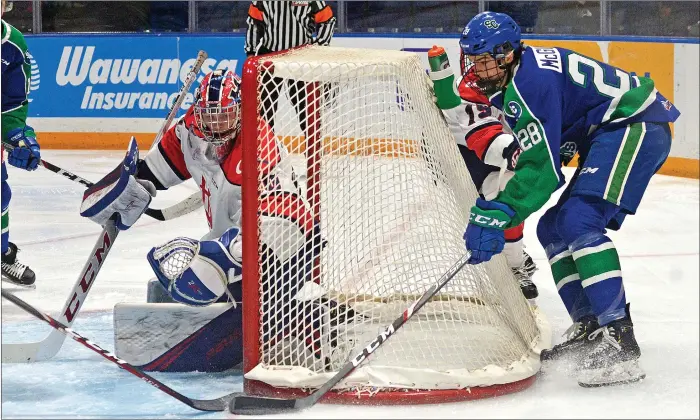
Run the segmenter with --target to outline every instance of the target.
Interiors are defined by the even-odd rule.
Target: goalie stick
[[[72,325],[85,300],[90,289],[93,284],[98,273],[110,251],[119,232],[116,228],[114,220],[110,220],[104,227],[93,248],[91,253],[82,270],[72,290],[61,311],[59,319],[68,326]],[[65,339],[64,335],[57,331],[52,331],[43,341],[28,343],[2,343],[2,363],[8,363],[35,362],[49,359],[58,353]]]
[[[282,413],[309,408],[315,404],[337,384],[351,373],[366,359],[385,342],[450,281],[467,263],[472,253],[467,252],[442,276],[436,284],[427,289],[425,293],[415,302],[406,309],[400,316],[372,341],[358,354],[344,365],[335,375],[315,391],[306,397],[285,399],[280,398],[240,395],[234,396],[230,403],[229,409],[233,414],[244,415],[262,415]]]
[[[138,377],[154,387],[187,405],[195,409],[203,411],[224,411],[228,405],[229,401],[235,393],[229,394],[215,399],[207,400],[200,400],[187,397],[176,391],[149,375],[106,350],[74,331],[69,327],[47,314],[39,312],[36,308],[6,290],[2,290],[1,293],[3,298],[7,299],[19,307],[35,317],[47,323],[58,332],[71,338],[97,353],[107,360],[115,364],[120,368]]]
[[[165,132],[169,128],[171,123],[185,98],[185,93],[187,93],[195,80],[205,60],[207,59],[208,55],[203,49],[198,52],[197,58],[191,69],[188,73],[184,82],[163,124],[157,134],[149,150],[152,150],[160,141]]]
[[[197,201],[201,201],[199,198],[199,191],[197,193],[176,204],[163,209],[154,209],[150,208],[146,209],[145,214],[159,221],[164,221],[173,219],[189,213],[199,207]],[[47,161],[40,159],[41,166],[53,172],[63,176],[71,180],[79,183],[87,187],[91,187],[94,183],[71,172]],[[3,142],[3,146],[10,150],[15,148],[11,145]]]
[[[189,91],[208,55],[204,50],[200,50],[196,60],[188,74],[166,118],[158,132],[150,149],[153,149],[158,143],[172,122],[186,96],[185,93]],[[201,207],[200,192],[195,192],[182,201],[166,208],[162,209],[146,209],[145,214],[159,221],[164,221],[173,219],[189,213]],[[43,167],[51,171],[88,187],[92,186],[94,183],[47,161],[40,159],[40,162]],[[15,147],[3,141],[3,146],[9,150],[11,150]]]
[[[160,141],[165,132],[171,123],[185,97],[184,93],[189,91],[192,84],[196,79],[198,73],[203,63],[208,56],[204,50],[200,50],[197,59],[187,77],[180,91],[178,96],[165,121],[150,148],[150,150],[154,149]],[[200,197],[201,193],[198,191],[192,194],[182,201],[168,208],[163,210],[161,216],[166,220],[187,214],[197,209],[203,205]]]
[[[188,92],[191,86],[196,79],[201,67],[208,56],[204,50],[200,50],[196,60],[192,68],[188,74],[175,102],[154,140],[149,150],[153,150],[159,143],[166,130],[169,128],[171,123],[178,111],[185,97],[185,93]],[[182,201],[174,205],[162,210],[160,216],[164,218],[159,220],[167,220],[187,214],[197,209],[203,205],[200,192],[196,191]]]

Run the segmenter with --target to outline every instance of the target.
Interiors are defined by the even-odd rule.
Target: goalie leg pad
[[[234,227],[227,230],[218,240],[198,241],[190,238],[178,237],[161,246],[152,248],[148,253],[147,258],[158,279],[175,301],[189,305],[198,306],[208,305],[215,302],[225,294],[229,284],[237,282],[241,279],[242,271],[240,256],[241,236],[238,229]]]
[[[114,332],[115,354],[120,358],[146,371],[171,372],[218,372],[236,367],[242,360],[242,306],[234,307],[226,303],[213,304],[206,307],[195,307],[171,302],[169,303],[117,303],[114,308]]]
[[[101,225],[105,225],[109,219],[116,215],[116,227],[121,230],[126,230],[133,225],[148,207],[152,199],[156,194],[156,188],[150,181],[135,179],[138,157],[138,149],[136,140],[132,137],[127,153],[122,164],[85,191],[79,214]]]

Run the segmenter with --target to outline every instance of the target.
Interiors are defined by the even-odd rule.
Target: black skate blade
[[[630,384],[636,383],[641,381],[646,378],[646,373],[636,378],[619,381],[610,382],[606,383],[596,383],[592,384],[580,382],[579,383],[580,386],[586,388],[596,388],[621,385]]]
[[[19,289],[16,290],[32,290],[36,289],[36,283],[33,283],[29,285],[27,285],[15,282],[3,276],[2,278],[2,282],[6,282],[5,283],[10,285],[15,286]],[[13,289],[5,287],[7,288],[5,289],[12,291]]]

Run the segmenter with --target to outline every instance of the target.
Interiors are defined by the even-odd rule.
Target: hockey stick
[[[149,150],[152,150],[160,141],[165,132],[169,128],[171,123],[185,98],[185,93],[187,93],[195,80],[205,60],[207,59],[208,55],[203,49],[198,52],[197,58],[192,68],[188,73],[184,82],[164,122],[156,136]]]
[[[401,314],[398,318],[373,340],[358,354],[344,365],[335,375],[319,388],[308,396],[300,398],[282,399],[278,398],[241,395],[234,396],[230,403],[230,411],[234,414],[245,415],[282,413],[309,408],[315,404],[337,384],[351,373],[368,357],[385,342],[450,281],[467,263],[472,253],[467,252],[439,279],[438,283],[428,288],[424,294]]]
[[[169,220],[191,212],[188,208],[192,205],[191,204],[185,205],[186,200],[182,202],[163,209],[146,209],[145,214],[157,220],[162,221]],[[53,172],[63,176],[71,180],[79,183],[87,187],[92,187],[94,183],[60,167],[47,161],[40,159],[41,166]],[[3,145],[6,149],[11,150],[15,147],[10,144],[3,142]]]
[[[156,136],[149,150],[153,150],[159,143],[166,130],[169,128],[171,123],[178,111],[185,97],[185,93],[188,92],[195,80],[202,66],[208,55],[204,50],[200,50],[196,60],[192,68],[188,73],[185,82],[181,88],[176,99],[159,131]],[[187,214],[197,209],[203,205],[200,192],[196,191],[189,196],[184,200],[174,205],[162,210],[160,216],[164,218],[159,220],[167,220]]]
[[[189,406],[195,409],[203,411],[224,411],[228,405],[229,401],[235,393],[230,394],[211,400],[201,400],[188,398],[130,364],[82,336],[63,323],[44,313],[39,312],[37,309],[13,294],[3,289],[1,292],[3,298],[7,299],[27,312],[37,318],[47,323],[64,337],[67,336],[80,343],[97,353],[107,360],[115,364],[120,368],[142,379],[149,384]]]
[[[172,122],[186,96],[185,93],[189,91],[193,83],[196,79],[202,65],[208,56],[204,50],[200,50],[196,60],[186,78],[166,118],[158,132],[150,148],[153,149],[158,143]],[[201,192],[195,192],[184,200],[178,203],[163,209],[148,209],[144,212],[149,216],[160,221],[170,220],[189,213],[197,209],[202,205],[200,197]],[[92,186],[94,183],[40,158],[40,162],[43,167],[51,171],[88,187]],[[9,150],[14,149],[14,146],[3,141],[3,146]]]
[[[116,228],[114,220],[110,220],[104,227],[70,294],[62,309],[60,317],[61,322],[71,326],[86,299],[88,293],[98,273],[110,251],[119,232]],[[2,343],[2,363],[11,363],[32,362],[46,360],[57,354],[66,337],[57,331],[52,331],[43,341],[29,343]]]

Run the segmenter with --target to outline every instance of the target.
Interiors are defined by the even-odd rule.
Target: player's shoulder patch
[[[531,47],[537,66],[542,69],[550,70],[562,73],[563,66],[560,52],[557,48],[547,47]]]

